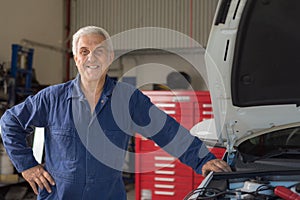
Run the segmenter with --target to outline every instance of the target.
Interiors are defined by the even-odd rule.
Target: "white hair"
[[[102,28],[95,26],[87,26],[80,28],[73,36],[72,45],[72,49],[73,55],[76,55],[77,51],[77,48],[78,42],[80,38],[81,37],[85,35],[92,34],[97,34],[102,36],[105,38],[105,42],[107,42],[108,50],[111,51],[113,50],[113,47],[112,42],[110,36],[107,31]]]

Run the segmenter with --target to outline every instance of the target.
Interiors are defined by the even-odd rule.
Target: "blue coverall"
[[[90,200],[103,199],[121,200],[126,198],[126,193],[122,178],[122,168],[129,139],[133,134],[137,132],[154,141],[165,150],[194,169],[197,173],[201,173],[201,168],[207,161],[216,158],[208,150],[199,139],[194,137],[184,128],[171,117],[167,115],[152,104],[149,98],[140,91],[128,84],[117,82],[106,76],[104,89],[93,113],[80,88],[80,74],[73,80],[65,83],[47,87],[35,95],[29,97],[23,102],[7,110],[1,119],[1,125],[2,137],[6,150],[18,172],[21,172],[38,164],[33,155],[32,149],[27,146],[25,137],[32,133],[35,127],[45,127],[45,169],[49,172],[56,182],[56,186],[51,186],[52,192],[48,193],[45,189],[39,191],[38,199]]]

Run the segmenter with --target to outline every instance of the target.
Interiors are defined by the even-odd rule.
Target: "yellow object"
[[[0,174],[0,183],[17,183],[19,180],[19,175],[17,174]]]

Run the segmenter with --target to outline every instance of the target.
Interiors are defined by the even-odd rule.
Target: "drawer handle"
[[[167,178],[155,177],[154,180],[156,181],[160,181],[173,182],[175,181],[175,178]]]
[[[175,171],[166,171],[162,170],[158,170],[154,172],[156,173],[154,174],[161,174],[174,175],[175,173]]]
[[[166,167],[171,168],[175,168],[175,164],[161,163],[155,163],[155,167],[159,167],[162,168]]]
[[[156,103],[158,104],[154,104],[158,107],[169,107],[170,109],[170,107],[174,108],[175,106],[175,104],[163,103]]]
[[[174,114],[176,114],[176,111],[174,110],[164,110],[165,113],[169,115]]]
[[[214,113],[211,111],[203,111],[203,115],[212,115]]]
[[[203,104],[203,107],[206,108],[211,108],[212,106],[212,104]]]
[[[176,187],[173,185],[169,185],[159,184],[155,184],[154,187],[157,188],[162,188],[169,189],[173,189]]]
[[[162,195],[173,196],[175,195],[175,192],[171,192],[159,191],[154,191],[154,194],[158,195]]]
[[[175,158],[173,157],[169,157],[159,156],[155,156],[154,158],[155,160],[166,161],[175,161]]]

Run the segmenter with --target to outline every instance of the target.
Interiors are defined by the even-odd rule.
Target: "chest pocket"
[[[74,134],[74,130],[73,132],[72,129],[52,128],[50,129],[49,140],[49,147],[51,150],[52,156],[54,156],[58,159],[62,161],[66,160],[73,161],[76,159],[76,142]]]

